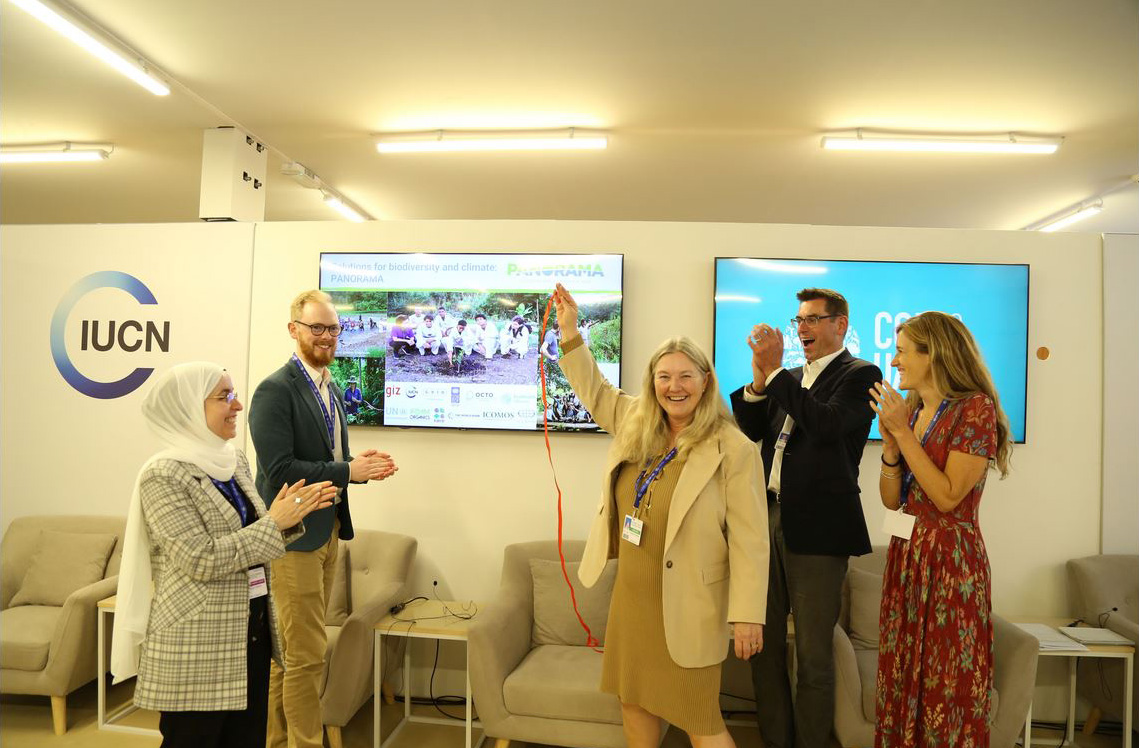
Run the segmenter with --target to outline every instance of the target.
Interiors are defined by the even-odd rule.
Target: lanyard
[[[334,421],[331,413],[335,412],[335,407],[331,387],[329,387],[329,399],[327,408],[320,396],[318,388],[302,363],[294,353],[292,359],[296,364],[308,383],[320,407],[327,428],[331,446],[335,449],[334,428]]]
[[[950,401],[946,399],[940,403],[923,436],[920,441],[923,449],[936,424],[946,409]],[[900,502],[903,506],[907,499],[909,490],[914,479],[912,471],[907,466],[903,472]],[[910,421],[910,426],[911,432],[921,409],[915,409]]]
[[[237,484],[235,479],[232,478],[228,481],[221,481],[211,478],[211,480],[215,486],[226,498],[239,514],[243,528],[248,525],[248,513],[242,492]]]
[[[643,498],[652,482],[657,479],[665,466],[676,456],[677,452],[675,447],[665,455],[657,466],[646,476],[646,471],[642,471],[634,483],[635,491],[634,509],[638,509]]]

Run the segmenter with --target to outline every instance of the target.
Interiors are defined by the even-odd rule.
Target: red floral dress
[[[993,645],[990,568],[985,546],[978,523],[978,508],[985,482],[985,474],[952,512],[940,512],[915,480],[911,482],[904,511],[917,517],[910,541],[892,537],[885,571],[881,610],[876,712],[876,748],[919,746],[930,748],[988,748],[990,695],[993,677]],[[992,400],[980,393],[950,403],[934,426],[923,448],[934,463],[943,472],[951,450],[993,458],[996,454],[996,414]]]

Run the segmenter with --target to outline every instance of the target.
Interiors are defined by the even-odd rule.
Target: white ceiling
[[[581,0],[571,4],[536,1],[245,0],[77,0],[74,6],[127,43],[186,88],[159,99],[101,65],[8,2],[0,0],[0,141],[9,144],[62,140],[115,143],[113,157],[98,164],[5,167],[0,174],[0,220],[6,223],[157,222],[197,220],[202,129],[237,121],[381,219],[509,218],[722,221],[1016,229],[1110,188],[1139,170],[1139,4],[1134,0],[890,0],[778,3],[759,0]],[[611,130],[607,151],[545,154],[376,154],[371,133],[387,130],[556,127],[572,125]],[[965,156],[833,153],[818,148],[823,130],[867,128],[1064,135],[1065,143],[1054,156]],[[267,220],[334,220],[317,195],[276,174],[281,159],[270,158]],[[1139,232],[1139,187],[1106,197],[1102,215],[1078,225],[1080,231]]]

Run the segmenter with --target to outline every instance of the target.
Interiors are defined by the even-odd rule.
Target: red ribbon
[[[562,574],[568,588],[574,612],[587,637],[586,645],[598,652],[602,651],[601,644],[592,633],[579,610],[575,591],[568,574],[563,546],[563,521],[562,492],[556,474],[549,437],[545,357],[540,350],[539,367],[542,401],[543,429],[547,454],[557,493],[557,542]],[[553,295],[548,301],[543,317],[539,340],[544,342],[548,323],[553,304]]]

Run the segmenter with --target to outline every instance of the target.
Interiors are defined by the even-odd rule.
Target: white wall
[[[1139,429],[1135,428],[1139,420],[1139,337],[1135,332],[1139,318],[1139,294],[1135,291],[1139,277],[1139,235],[1105,235],[1104,240],[1104,292],[1103,315],[1104,320],[1103,393],[1103,498],[1102,553],[1139,554]]]
[[[253,226],[239,224],[182,224],[178,225],[0,226],[2,285],[0,312],[3,322],[0,385],[2,424],[0,524],[6,529],[12,518],[32,514],[125,515],[138,469],[158,448],[143,420],[139,406],[157,375],[176,363],[205,359],[228,368],[239,390],[245,388],[248,330],[248,290],[251,283]],[[80,373],[98,382],[116,381],[137,368],[154,368],[154,373],[133,392],[113,399],[97,399],[80,393],[64,381],[51,358],[50,325],[63,296],[81,279],[98,271],[119,271],[133,276],[151,291],[157,304],[142,305],[120,288],[98,288],[84,295],[68,314],[64,337],[66,352]],[[107,322],[129,320],[170,324],[168,350],[80,350],[81,320],[99,320],[104,336]]]
[[[438,222],[316,223],[269,223],[256,227],[249,380],[253,385],[285,361],[292,349],[286,329],[288,303],[296,292],[316,285],[320,251],[612,252],[625,253],[624,380],[632,390],[651,351],[666,336],[684,334],[711,350],[713,260],[714,256],[767,256],[812,258],[1014,262],[1031,264],[1030,352],[1047,345],[1052,354],[1046,361],[1029,358],[1028,443],[1017,448],[1008,480],[989,479],[980,519],[993,567],[995,610],[1005,615],[1066,615],[1064,563],[1068,558],[1098,553],[1100,530],[1101,323],[1096,312],[1102,304],[1101,241],[1097,235],[764,225],[597,222]],[[402,470],[390,482],[353,488],[353,517],[357,527],[378,528],[417,536],[420,550],[411,589],[428,593],[435,578],[441,595],[488,601],[497,587],[503,545],[556,536],[555,497],[541,434],[357,428],[350,435],[352,450],[375,447],[393,453]],[[583,538],[599,495],[601,466],[609,437],[558,434],[552,441],[565,498],[565,536]],[[875,485],[880,449],[868,446],[863,466],[864,503],[874,542],[885,543]],[[1071,408],[1074,381],[1091,408]]]

